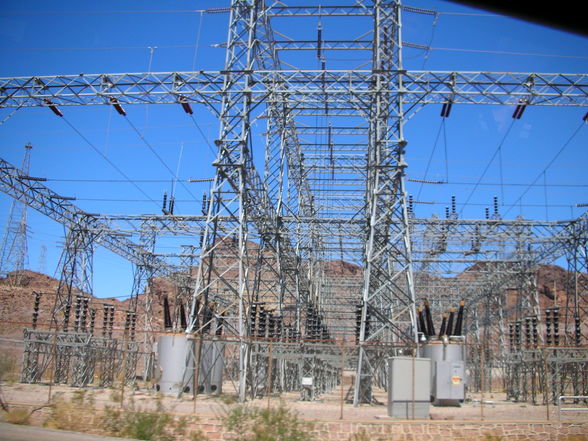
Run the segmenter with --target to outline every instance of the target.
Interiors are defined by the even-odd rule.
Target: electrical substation
[[[344,371],[352,373],[352,383],[343,397],[355,406],[373,403],[376,389],[388,394],[388,416],[426,419],[430,406],[459,406],[470,392],[482,391],[491,382],[500,382],[510,400],[532,403],[555,403],[561,395],[588,396],[588,215],[566,220],[503,219],[497,199],[481,219],[461,219],[455,197],[443,217],[418,217],[418,201],[407,194],[406,185],[412,171],[404,158],[411,142],[405,136],[405,124],[423,108],[438,108],[446,119],[456,107],[499,106],[512,108],[518,120],[526,109],[543,106],[577,107],[580,121],[588,106],[588,74],[407,70],[403,64],[402,16],[435,13],[389,0],[342,0],[339,5],[266,0],[231,0],[230,7],[207,12],[227,15],[226,63],[213,71],[65,75],[0,78],[0,108],[25,113],[35,106],[64,119],[74,106],[103,106],[122,118],[138,104],[175,106],[189,117],[208,110],[218,120],[218,138],[214,140],[214,175],[197,211],[174,215],[174,196],[164,196],[162,214],[87,213],[39,176],[29,175],[30,146],[26,147],[24,163],[15,165],[0,158],[0,190],[14,199],[2,260],[22,270],[22,239],[26,230],[26,208],[34,210],[65,226],[67,231],[58,273],[59,285],[56,293],[36,293],[31,321],[25,330],[21,382],[110,387],[121,377],[128,386],[139,380],[150,381],[158,392],[175,395],[235,393],[241,402],[294,391],[310,402],[341,386]],[[92,296],[92,256],[96,247],[103,247],[133,264],[133,290],[123,311]],[[537,266],[565,260],[568,277],[562,302],[546,307],[541,303],[536,282]],[[174,285],[173,293],[162,300],[163,317],[155,316],[152,279],[161,277]],[[286,38],[291,28],[314,17],[322,17],[307,38]],[[369,62],[359,67],[351,61],[330,63],[327,53],[367,55]],[[338,26],[322,27],[338,20],[355,23],[356,39],[337,35]],[[156,244],[167,238],[180,238],[177,249],[161,253]],[[51,313],[42,320],[38,307],[44,296],[50,296]],[[254,142],[253,126],[264,125],[264,143]],[[454,265],[464,270],[461,277],[447,277]]]

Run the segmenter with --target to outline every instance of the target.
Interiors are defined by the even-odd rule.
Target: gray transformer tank
[[[463,337],[444,337],[443,339],[431,342],[422,347],[421,352],[422,356],[431,360],[431,400],[434,405],[441,406],[459,406],[461,402],[465,399],[465,346]]]
[[[159,374],[157,384],[157,390],[165,394],[179,395],[183,393],[193,393],[194,357],[197,352],[198,341],[183,334],[169,334],[160,336],[157,345]],[[222,382],[224,370],[224,343],[215,340],[202,342],[200,357],[199,379],[198,384],[200,394],[222,393]]]

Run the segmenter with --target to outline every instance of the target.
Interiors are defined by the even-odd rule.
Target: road
[[[80,433],[42,428],[37,427],[0,423],[0,441],[126,441],[132,441],[127,439]]]

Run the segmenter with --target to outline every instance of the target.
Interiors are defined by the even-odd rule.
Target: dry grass
[[[6,414],[4,418],[7,423],[15,424],[20,425],[27,425],[30,423],[30,419],[31,413],[28,409],[24,408],[15,408],[10,409]]]

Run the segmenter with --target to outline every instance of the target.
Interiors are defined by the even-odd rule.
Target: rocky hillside
[[[59,282],[50,276],[25,269],[20,275],[20,284],[15,286],[14,274],[0,280],[0,336],[22,337],[22,330],[31,324],[35,292],[42,293],[40,306],[39,327],[43,328],[48,324],[54,303]],[[565,269],[554,265],[541,265],[537,272],[536,284],[542,310],[556,305],[566,306],[566,289],[571,279]],[[171,299],[176,295],[176,288],[169,280],[157,278],[150,283],[153,298],[152,307],[154,320],[153,325],[156,330],[161,328],[163,314],[163,300],[166,295]],[[332,280],[340,281],[347,280],[355,287],[361,279],[361,268],[348,262],[335,261],[325,264],[325,275]],[[110,298],[104,299],[92,298],[90,308],[97,308],[96,330],[101,329],[102,311],[102,304],[114,305],[116,309],[114,327],[120,329],[124,328],[125,312],[129,307],[129,301]],[[338,305],[341,315],[348,316],[354,302],[354,294],[345,289],[346,283],[339,288],[334,288],[331,297]],[[143,294],[138,298],[138,329],[142,328],[145,307]],[[480,268],[471,269],[458,277],[473,278]],[[588,277],[583,274],[578,279],[579,285],[588,286]],[[509,297],[516,297],[517,293],[513,286],[509,293]],[[70,321],[73,327],[73,310]],[[185,305],[187,310],[190,305]]]

